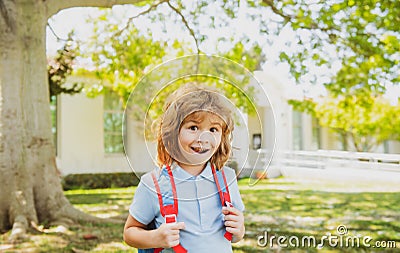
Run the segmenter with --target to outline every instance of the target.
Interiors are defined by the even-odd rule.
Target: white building
[[[135,122],[129,121],[126,128],[125,149],[129,158],[129,162],[125,155],[122,143],[122,111],[118,107],[118,100],[109,95],[99,96],[95,98],[89,98],[83,94],[71,95],[62,95],[57,98],[56,123],[56,134],[57,164],[62,174],[133,172],[143,172],[154,168],[155,150],[155,143],[145,142],[142,133],[135,131]],[[266,155],[267,161],[272,155],[272,151],[275,142],[274,162],[276,161],[284,151],[293,150],[341,149],[341,143],[337,136],[328,129],[320,128],[309,115],[293,111],[287,103],[289,87],[272,76],[258,71],[255,76],[261,83],[271,102],[260,101],[257,110],[259,115],[243,116],[245,123],[235,127],[233,146],[240,147],[240,150],[234,150],[234,158],[238,163],[240,167],[253,167],[258,156],[257,149],[261,147],[267,151]],[[400,142],[390,141],[378,148],[377,152],[394,153],[400,153]],[[258,166],[264,166],[265,160]]]

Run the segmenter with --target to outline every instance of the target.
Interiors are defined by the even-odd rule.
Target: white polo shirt
[[[209,162],[206,167],[199,176],[193,176],[177,165],[172,167],[177,193],[179,210],[177,220],[185,223],[185,229],[180,230],[180,243],[184,247],[191,253],[217,252],[219,253],[232,252],[231,242],[224,238],[225,229],[221,203],[217,188]],[[129,212],[135,219],[143,224],[148,224],[156,217],[156,227],[158,227],[165,221],[161,214],[156,190],[150,173],[146,173],[142,177],[134,196]],[[223,168],[225,173],[232,203],[234,207],[243,212],[244,206],[238,188],[235,171],[227,166]],[[173,252],[172,249],[166,249],[162,252]],[[222,188],[224,182],[220,182]]]

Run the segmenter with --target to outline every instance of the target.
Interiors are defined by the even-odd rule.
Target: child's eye
[[[210,129],[210,132],[215,133],[213,132],[218,132],[218,129],[214,127]]]
[[[199,130],[198,129],[198,127],[196,126],[190,126],[189,129],[193,131]]]

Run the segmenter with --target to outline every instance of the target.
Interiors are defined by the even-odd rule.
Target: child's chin
[[[194,154],[193,156],[189,157],[187,157],[187,161],[188,160],[190,164],[194,165],[198,165],[205,164],[211,157],[210,155],[198,154]]]

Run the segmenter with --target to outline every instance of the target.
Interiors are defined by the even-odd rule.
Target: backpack
[[[163,175],[168,177],[170,182],[170,189],[166,192],[162,192],[157,177],[155,170],[151,174],[157,193],[160,209],[160,213],[165,219],[165,223],[172,223],[177,222],[178,208],[178,201],[175,183],[172,171],[169,165],[167,165],[160,171]],[[212,164],[211,166],[212,172],[218,191],[222,206],[232,206],[227,181],[223,170],[216,170]],[[161,252],[164,248],[156,248],[152,249],[138,249],[138,253],[157,253]],[[174,253],[186,253],[187,251],[181,244],[177,244],[179,245],[173,247]],[[232,240],[232,234],[226,231],[224,235],[225,238],[230,241]],[[150,223],[149,229],[155,229],[154,224]],[[223,181],[223,187],[220,186]],[[170,200],[173,199],[173,202]]]

